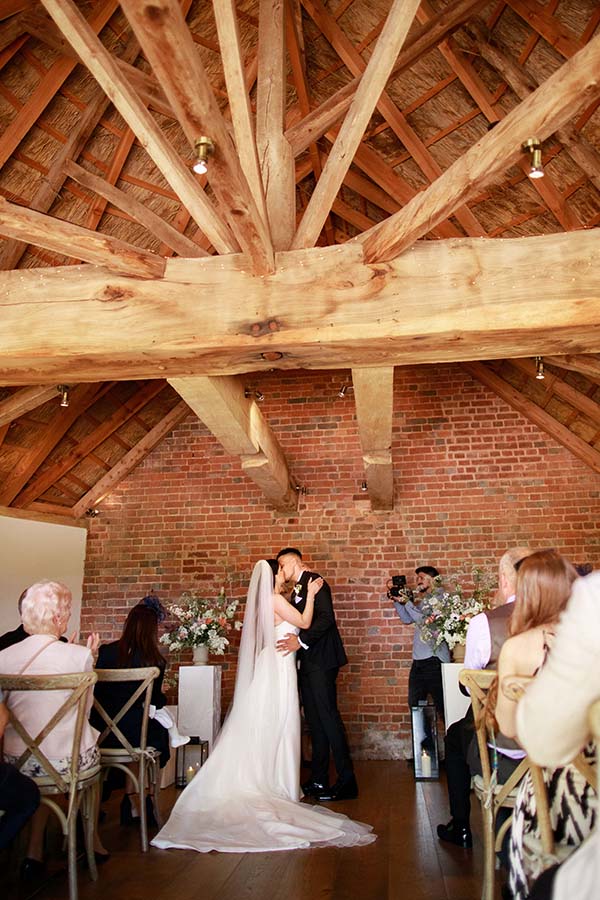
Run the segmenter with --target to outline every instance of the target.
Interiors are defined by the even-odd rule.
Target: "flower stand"
[[[222,666],[195,665],[193,666],[181,666],[179,672],[178,707],[178,728],[182,734],[198,737],[209,742],[210,752],[220,728],[221,718],[221,682]]]

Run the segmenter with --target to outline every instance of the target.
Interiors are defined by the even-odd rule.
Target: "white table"
[[[183,735],[197,736],[203,740],[208,740],[210,752],[220,729],[221,717],[221,682],[222,666],[200,665],[196,666],[181,666],[179,672],[178,711],[178,728]]]
[[[464,667],[464,662],[457,663],[442,663],[442,679],[444,699],[444,716],[446,731],[450,725],[464,717],[470,704],[470,698],[462,694],[459,687],[458,678],[458,674]]]

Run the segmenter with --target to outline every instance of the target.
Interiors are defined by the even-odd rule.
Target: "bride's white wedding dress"
[[[316,846],[349,846],[369,843],[375,840],[370,827],[320,807],[300,803],[300,721],[295,654],[283,655],[275,650],[275,640],[297,629],[285,622],[275,627],[271,600],[273,577],[268,563],[261,561],[255,568],[248,596],[233,706],[209,758],[179,798],[167,823],[152,842],[155,847],[193,849],[198,851],[257,852],[306,848]]]

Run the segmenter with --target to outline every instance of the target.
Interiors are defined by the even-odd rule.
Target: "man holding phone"
[[[428,600],[441,588],[436,587],[434,579],[440,576],[435,566],[424,565],[416,568],[416,588],[411,600],[411,593],[400,590],[396,599],[396,591],[391,592],[396,612],[404,624],[411,624],[415,626],[412,656],[413,660],[409,677],[408,703],[409,708],[417,705],[430,694],[438,711],[443,715],[443,693],[441,671],[441,662],[450,662],[450,653],[447,644],[443,643],[436,649],[422,638],[420,626],[424,623],[431,611]]]

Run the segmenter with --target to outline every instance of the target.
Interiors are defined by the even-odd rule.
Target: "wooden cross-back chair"
[[[475,731],[483,774],[473,777],[473,787],[481,805],[483,824],[484,864],[483,871],[482,900],[493,900],[495,877],[495,854],[500,851],[504,836],[510,825],[510,816],[502,825],[496,835],[496,821],[499,808],[513,808],[519,783],[531,766],[528,757],[523,758],[505,783],[496,783],[493,773],[488,742],[493,741],[494,735],[484,720],[484,712],[488,693],[497,675],[495,670],[482,670],[462,669],[459,674],[459,680],[470,692],[475,724]]]
[[[160,674],[157,666],[149,667],[114,669],[96,669],[98,682],[114,683],[119,682],[139,682],[138,686],[127,701],[112,718],[95,696],[94,706],[106,725],[99,738],[101,765],[105,772],[112,767],[122,770],[133,783],[138,799],[140,814],[140,833],[142,852],[148,851],[147,820],[145,798],[145,791],[147,779],[152,789],[156,819],[161,824],[159,805],[160,783],[159,762],[160,754],[156,749],[147,746],[147,736],[150,704],[154,679]],[[143,713],[139,745],[135,746],[127,739],[119,727],[119,723],[136,702],[143,695]],[[102,747],[103,742],[112,731],[121,746],[116,748]],[[129,767],[129,763],[138,763],[137,776]]]
[[[93,843],[99,794],[100,765],[81,770],[79,765],[81,734],[88,710],[88,694],[97,680],[95,671],[71,674],[51,675],[0,675],[0,687],[5,695],[11,692],[31,692],[70,691],[69,696],[37,735],[31,735],[7,702],[9,722],[25,745],[25,749],[15,764],[19,769],[32,757],[38,762],[46,774],[38,776],[31,776],[39,788],[43,803],[49,807],[59,819],[63,834],[67,841],[69,893],[70,900],[77,900],[76,835],[77,812],[81,812],[84,824],[84,836],[89,870],[92,881],[98,878]],[[52,731],[75,707],[76,713],[72,744],[70,770],[66,773],[59,773],[41,749],[42,742]],[[62,793],[68,797],[67,814],[51,797]]]

